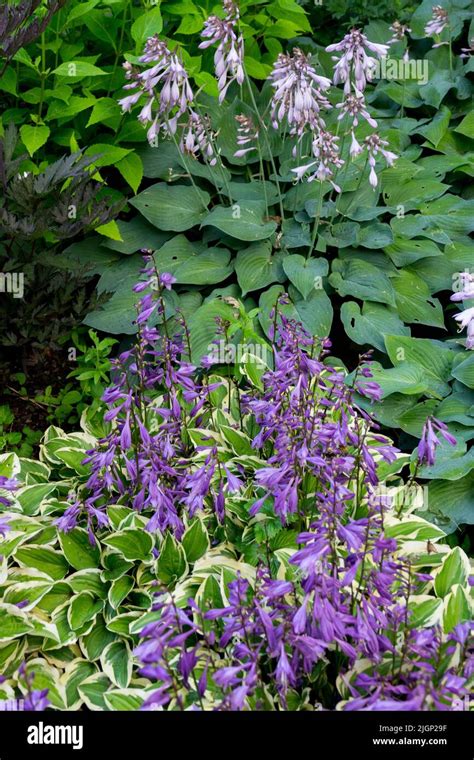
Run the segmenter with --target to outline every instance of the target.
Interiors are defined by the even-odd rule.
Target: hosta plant
[[[102,419],[84,414],[82,432],[70,434],[50,427],[43,440],[40,462],[2,454],[2,576],[0,614],[2,689],[6,697],[33,692],[41,709],[46,697],[55,709],[131,709],[146,708],[223,710],[368,709],[455,709],[469,692],[473,675],[471,566],[463,550],[443,544],[444,532],[422,518],[423,490],[414,480],[419,467],[437,456],[442,445],[456,445],[443,423],[428,418],[419,451],[411,458],[400,454],[356,401],[356,394],[376,400],[380,393],[365,355],[351,377],[329,358],[329,341],[316,339],[280,311],[287,298],[275,300],[266,353],[245,342],[236,375],[221,369],[213,350],[199,367],[191,363],[187,321],[168,316],[165,295],[172,293],[173,275],[158,270],[149,256],[136,291],[142,292],[136,315],[137,344],[118,355],[104,399],[107,409]],[[232,341],[230,320],[220,319],[221,341]],[[405,484],[401,471],[408,467],[411,476]]]

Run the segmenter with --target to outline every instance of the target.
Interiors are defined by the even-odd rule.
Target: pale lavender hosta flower
[[[392,23],[390,29],[393,33],[393,37],[389,40],[388,45],[391,46],[397,42],[402,41],[407,34],[411,33],[411,28],[407,25],[403,24],[397,20]]]
[[[11,493],[18,489],[19,483],[17,479],[13,477],[0,476],[0,491],[3,490]],[[0,495],[0,505],[9,506],[12,502],[6,497]]]
[[[371,117],[368,111],[363,94],[356,90],[355,93],[350,93],[345,96],[344,100],[336,105],[336,108],[340,109],[340,112],[338,116],[338,121],[342,120],[346,115],[352,117],[352,126],[355,127],[359,125],[359,117],[362,117],[368,124],[374,128],[378,126],[377,121]]]
[[[312,151],[315,160],[291,170],[296,176],[296,180],[300,180],[309,173],[307,180],[309,182],[316,180],[323,182],[328,180],[337,193],[341,192],[341,188],[335,184],[333,178],[335,174],[335,170],[339,169],[344,163],[343,159],[339,155],[338,137],[324,130],[320,130],[315,136],[312,142]]]
[[[469,47],[467,48],[462,48],[460,58],[463,59],[470,59],[474,54],[474,37],[472,37],[469,41]]]
[[[431,37],[440,35],[449,24],[448,11],[438,4],[432,8],[433,15],[431,20],[426,25],[424,30],[426,35]],[[440,45],[435,45],[436,47]]]
[[[306,130],[315,131],[325,127],[320,114],[322,109],[330,109],[331,105],[324,93],[330,86],[332,82],[328,78],[317,74],[311,63],[311,56],[303,53],[299,48],[295,48],[292,54],[279,54],[269,78],[274,89],[271,105],[271,118],[274,128],[279,128],[286,118],[291,134],[297,134],[300,138]]]
[[[196,159],[200,153],[210,166],[214,166],[217,162],[217,158],[213,143],[213,138],[215,137],[208,117],[202,117],[195,112],[191,111],[189,115],[188,123],[184,129],[181,139],[180,146],[182,152]]]
[[[218,46],[214,56],[215,71],[218,82],[219,102],[222,103],[229,87],[234,81],[241,85],[244,81],[244,44],[242,35],[238,32],[239,8],[232,0],[224,0],[223,6],[226,13],[225,20],[213,15],[206,20],[201,36],[205,39],[199,46],[201,50],[217,44]]]
[[[332,60],[336,61],[333,80],[336,85],[340,83],[344,84],[344,91],[347,96],[352,89],[362,94],[367,84],[373,77],[377,59],[386,58],[389,45],[370,42],[364,34],[358,29],[352,29],[340,42],[328,46],[325,51],[342,53],[341,57],[334,56]],[[366,49],[375,56],[366,53]]]
[[[239,125],[237,129],[237,145],[239,146],[238,150],[234,153],[234,157],[242,157],[253,150],[257,150],[257,146],[250,144],[256,142],[258,139],[258,131],[255,126],[252,119],[242,114],[234,116]]]
[[[125,85],[124,89],[135,89],[135,92],[119,101],[123,111],[128,111],[145,95],[147,100],[138,117],[143,124],[150,124],[147,135],[149,142],[153,142],[161,132],[166,135],[172,135],[176,133],[179,117],[187,112],[194,99],[193,93],[187,73],[177,54],[170,51],[167,45],[155,35],[147,40],[143,54],[139,59],[141,63],[153,63],[154,65],[143,71],[139,71],[128,62],[124,64],[127,79],[131,80],[129,84]]]
[[[420,463],[432,466],[435,462],[437,448],[441,443],[437,433],[438,433],[451,445],[456,445],[456,439],[449,431],[445,423],[431,416],[426,421],[423,427],[422,434],[418,447],[418,458]]]
[[[362,145],[358,142],[353,131],[350,149],[350,154],[353,159],[364,151],[362,150],[367,150],[368,156],[368,163],[370,168],[369,179],[370,185],[375,189],[378,184],[378,178],[375,170],[376,160],[379,154],[385,159],[387,165],[391,167],[398,156],[394,153],[386,149],[388,142],[382,139],[376,134],[369,135],[364,140]]]
[[[456,315],[454,318],[458,323],[458,329],[461,331],[467,328],[466,349],[474,349],[474,307],[470,307]],[[455,302],[474,299],[474,276],[469,273],[465,272],[460,274],[462,285],[462,289],[456,292],[451,296],[451,300]]]

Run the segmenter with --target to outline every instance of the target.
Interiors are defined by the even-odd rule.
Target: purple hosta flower
[[[295,48],[292,54],[279,54],[269,78],[274,89],[271,105],[271,118],[274,128],[278,129],[286,118],[291,134],[296,134],[300,139],[306,130],[316,131],[325,126],[320,114],[322,109],[330,109],[331,105],[324,93],[331,85],[331,81],[327,78],[317,74],[311,63],[311,56],[303,53],[299,48]]]
[[[215,71],[218,82],[219,96],[219,103],[223,101],[231,83],[235,81],[240,85],[244,82],[244,44],[242,35],[238,31],[239,8],[232,0],[224,0],[223,6],[226,13],[225,20],[215,16],[209,17],[205,23],[201,36],[206,39],[200,43],[199,48],[204,49],[216,44],[218,45],[214,57]]]
[[[214,166],[217,162],[217,158],[212,141],[216,134],[212,132],[209,118],[205,116],[203,118],[192,110],[189,115],[188,122],[184,130],[181,138],[180,147],[181,151],[195,159],[196,159],[200,153],[210,166]]]
[[[234,116],[239,125],[237,129],[237,144],[239,148],[234,154],[235,157],[242,157],[251,151],[257,149],[256,145],[251,145],[248,147],[243,147],[256,142],[258,139],[258,132],[251,118],[241,114]]]
[[[29,691],[24,700],[24,705],[23,709],[26,711],[44,711],[50,706],[50,701],[48,697],[49,689],[47,688],[40,690],[33,690]]]
[[[173,285],[177,280],[171,273],[165,272],[159,276],[159,280],[162,287],[168,290],[171,290]]]
[[[426,25],[424,31],[426,36],[436,36],[441,34],[444,29],[448,26],[449,20],[447,10],[439,5],[437,5],[432,8],[433,15],[431,20]],[[438,44],[433,47],[437,47],[440,45]]]
[[[359,123],[359,117],[362,117],[366,121],[374,128],[377,128],[377,121],[371,117],[367,109],[363,94],[356,90],[355,93],[351,93],[347,94],[342,102],[337,104],[336,108],[340,109],[340,113],[338,116],[338,121],[342,119],[347,115],[352,118],[352,127],[356,127]]]
[[[398,156],[385,148],[389,143],[382,139],[376,134],[372,134],[366,137],[362,146],[358,142],[352,132],[352,141],[350,149],[350,153],[353,158],[360,154],[365,148],[368,153],[368,162],[370,169],[369,182],[374,189],[378,186],[378,178],[375,170],[376,160],[379,154],[384,158],[388,166],[391,167]]]
[[[8,519],[4,517],[0,517],[0,536],[4,539],[6,536],[7,532],[11,530],[11,528],[8,523]]]
[[[437,431],[450,445],[456,445],[457,442],[455,437],[449,433],[446,424],[433,417],[428,417],[423,427],[421,438],[418,447],[418,458],[420,463],[431,466],[435,463],[436,449],[441,443],[440,438],[436,435]]]
[[[397,20],[392,23],[393,24],[389,27],[393,34],[392,38],[389,40],[388,45],[390,46],[398,42],[403,40],[406,35],[411,33],[411,29],[407,25],[403,24]]]
[[[334,84],[344,83],[344,93],[348,95],[353,88],[356,93],[363,93],[367,84],[373,77],[377,60],[387,56],[389,46],[384,44],[372,43],[367,38],[360,30],[352,29],[341,42],[330,45],[326,48],[326,52],[342,52],[341,58],[333,57],[333,60],[337,62],[334,68]],[[375,57],[367,54],[365,48],[371,53],[375,54]]]
[[[165,135],[174,135],[177,129],[179,117],[186,112],[194,99],[187,73],[177,54],[170,51],[166,44],[155,35],[147,40],[143,54],[139,59],[141,63],[154,63],[152,67],[142,71],[138,71],[128,63],[124,64],[127,79],[132,80],[123,89],[135,89],[135,92],[119,101],[123,111],[128,111],[145,95],[147,100],[138,117],[143,124],[151,124],[147,134],[149,142],[153,142],[161,132]]]
[[[474,37],[472,37],[469,41],[469,47],[467,48],[462,48],[461,51],[462,51],[460,57],[462,59],[467,59],[471,58],[474,54]]]
[[[182,707],[182,695],[178,693],[175,686],[177,677],[181,678],[185,687],[190,688],[193,684],[192,674],[200,662],[200,652],[190,644],[190,640],[200,630],[193,619],[193,609],[185,610],[178,608],[168,595],[160,594],[152,609],[161,613],[159,620],[148,624],[141,632],[142,640],[133,653],[143,665],[139,673],[145,677],[158,682],[159,688],[144,703],[141,709],[147,710],[159,706],[166,706],[174,697],[178,707]]]
[[[13,492],[18,489],[19,483],[17,479],[13,477],[0,476],[0,491],[3,490],[9,492]],[[9,506],[12,502],[6,497],[0,496],[0,505]]]
[[[320,130],[313,139],[312,144],[312,152],[316,160],[291,170],[295,173],[297,180],[301,180],[305,175],[313,169],[316,169],[307,178],[308,183],[315,180],[322,182],[328,181],[337,192],[341,192],[341,188],[333,182],[334,170],[340,168],[345,162],[340,158],[338,142],[339,138],[324,130]]]

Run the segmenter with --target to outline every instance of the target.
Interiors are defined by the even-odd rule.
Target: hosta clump
[[[426,597],[435,579],[397,547],[399,523],[380,481],[380,471],[396,471],[398,452],[355,403],[356,392],[378,400],[379,394],[364,356],[349,385],[345,373],[324,362],[330,343],[311,338],[299,324],[279,313],[286,299],[279,299],[273,310],[273,365],[258,373],[254,387],[240,379],[228,385],[217,410],[213,398],[222,386],[187,361],[186,327],[183,321],[179,338],[169,338],[163,293],[174,284],[170,274],[155,272],[151,260],[144,271],[148,278],[135,289],[155,288],[141,298],[138,311],[139,338],[135,347],[118,357],[116,382],[105,394],[112,429],[85,461],[93,471],[80,495],[57,522],[61,530],[72,531],[85,513],[91,542],[100,541],[109,523],[107,512],[112,503],[130,507],[146,517],[146,529],[156,537],[157,563],[179,566],[179,543],[194,517],[205,522],[217,545],[198,574],[212,568],[214,551],[225,552],[226,541],[234,542],[235,569],[213,592],[210,575],[201,590],[192,577],[179,586],[171,571],[155,609],[142,631],[143,640],[134,653],[143,663],[141,675],[159,683],[144,705],[181,709],[285,709],[320,704],[327,709],[390,709],[449,709],[467,694],[472,673],[469,598],[460,586],[464,610],[459,618],[451,613],[423,628],[412,617],[412,600]],[[147,323],[153,316],[164,322],[163,335]],[[224,444],[231,441],[232,454]]]

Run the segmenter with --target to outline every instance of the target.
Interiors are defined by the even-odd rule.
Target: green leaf
[[[149,533],[142,530],[134,529],[126,529],[126,530],[112,534],[103,539],[103,543],[116,549],[128,560],[137,560],[146,561],[152,559],[152,554],[153,540]]]
[[[32,631],[34,627],[27,614],[14,605],[0,603],[0,640],[9,640],[23,635]]]
[[[170,533],[167,533],[160,550],[160,554],[157,563],[157,574],[160,580],[167,586],[174,584],[187,571],[187,565],[185,553],[182,546],[178,543]]]
[[[127,643],[118,641],[109,644],[104,650],[100,658],[103,671],[118,688],[126,688],[129,684],[132,676],[133,666],[132,654]]]
[[[329,278],[329,282],[341,296],[351,295],[361,299],[383,303],[395,306],[395,294],[392,283],[385,273],[376,267],[361,259],[353,258],[344,260],[336,259],[333,263],[333,272]]]
[[[202,220],[201,227],[211,225],[225,233],[239,240],[248,241],[262,240],[271,237],[277,227],[274,220],[264,220],[265,204],[260,201],[248,200],[235,203],[230,207],[217,206]]]
[[[275,282],[283,282],[285,278],[284,272],[282,266],[282,254],[278,252],[273,253],[272,247],[269,241],[264,241],[254,244],[243,250],[239,251],[236,258],[235,267],[238,281],[244,297],[249,292],[254,290],[261,289]]]
[[[134,586],[134,581],[132,577],[125,575],[113,582],[108,593],[108,600],[113,609],[118,609],[122,602],[128,595]]]
[[[88,62],[75,60],[63,63],[55,69],[54,69],[52,73],[58,76],[79,79],[90,77],[102,76],[107,75],[107,72]]]
[[[219,317],[223,319],[232,320],[232,308],[227,304],[218,298],[201,305],[188,320],[188,326],[190,333],[191,350],[193,362],[199,364],[202,357],[207,355],[214,349],[212,343],[215,339],[217,334],[217,327],[216,318]]]
[[[188,562],[193,563],[204,555],[210,546],[210,542],[207,530],[201,519],[195,519],[189,528],[185,532],[182,539],[183,546],[186,556]]]
[[[207,206],[211,200],[209,194],[203,191],[197,192],[193,187],[183,186],[169,186],[163,183],[158,183],[148,188],[130,200],[130,204],[136,208],[150,223],[162,230],[167,230],[179,232],[187,230],[201,222],[205,215]]]
[[[418,395],[425,392],[428,388],[425,377],[425,373],[422,367],[416,364],[409,362],[405,362],[395,367],[386,369],[375,365],[372,368],[372,381],[377,383],[381,387],[382,393],[382,399],[394,393],[399,393],[411,395]]]
[[[88,592],[84,591],[71,599],[68,611],[67,620],[72,630],[77,630],[82,628],[84,624],[92,620],[103,607],[103,602],[94,598],[94,596]]]
[[[146,40],[156,34],[160,33],[163,27],[163,24],[160,7],[157,6],[139,16],[132,25],[131,30],[132,39],[137,43],[137,48],[141,48]]]
[[[445,633],[449,633],[459,624],[463,622],[467,622],[472,620],[472,606],[470,602],[467,590],[460,585],[452,587],[451,591],[444,600],[443,629]]]
[[[447,382],[450,378],[454,352],[439,341],[433,340],[392,335],[385,338],[386,349],[393,364],[400,366],[405,362],[419,366],[424,369],[425,381],[431,395],[441,397],[448,395],[450,388]]]
[[[387,224],[373,221],[366,226],[360,226],[357,238],[358,245],[371,249],[382,248],[389,245],[393,242],[393,233],[391,227]]]
[[[85,155],[94,158],[94,166],[98,168],[111,165],[115,165],[132,152],[130,150],[117,146],[104,143],[90,145],[86,150]]]
[[[27,515],[32,515],[37,513],[44,499],[57,488],[55,483],[46,483],[44,484],[35,484],[22,487],[15,493],[15,497],[20,503],[23,513]]]
[[[59,539],[63,553],[69,564],[77,570],[99,567],[100,553],[97,547],[90,544],[87,532],[80,528],[76,528],[67,533],[59,533]]]
[[[462,120],[460,124],[456,127],[454,131],[466,136],[474,140],[474,111],[470,111]]]
[[[282,263],[283,269],[289,280],[301,294],[305,300],[313,293],[316,287],[321,288],[323,278],[327,276],[329,267],[328,260],[321,258],[306,258],[297,254],[285,257]]]
[[[126,181],[130,186],[135,194],[136,194],[143,178],[143,166],[141,158],[135,153],[130,153],[119,161],[116,165],[116,167]]]
[[[462,361],[454,366],[452,372],[453,376],[469,388],[474,388],[474,355],[470,355]]]
[[[50,134],[50,127],[38,125],[38,126],[23,125],[20,129],[21,140],[27,149],[30,156],[33,156],[34,153],[46,143]]]
[[[436,571],[434,583],[435,592],[438,597],[445,597],[451,590],[455,584],[465,585],[470,573],[470,566],[469,559],[461,548],[457,546],[448,554],[444,557],[442,567]]]
[[[49,548],[45,548],[36,546],[27,546],[18,548],[15,554],[15,559],[21,564],[26,567],[33,567],[45,573],[54,580],[61,580],[68,573],[68,563],[61,553]]]
[[[117,101],[112,98],[104,97],[96,101],[91,112],[89,119],[86,126],[89,127],[98,123],[104,123],[110,119],[118,117],[120,120],[120,107],[117,102]]]
[[[428,286],[422,279],[412,272],[404,270],[399,270],[399,276],[393,279],[393,283],[396,293],[396,303],[399,315],[405,322],[412,323],[416,323],[444,328],[444,320],[442,307],[438,299],[432,297]]]
[[[385,340],[385,335],[410,335],[410,330],[399,318],[396,310],[385,305],[369,302],[365,302],[361,308],[356,302],[350,301],[342,304],[340,314],[347,335],[356,343],[360,345],[366,344],[374,347],[386,353]]]
[[[442,600],[426,595],[418,595],[408,604],[412,614],[409,619],[410,627],[415,628],[422,628],[434,626],[441,621],[443,604]]]
[[[106,646],[116,640],[116,635],[106,627],[103,616],[99,615],[94,626],[90,632],[81,639],[81,645],[88,659],[92,661],[99,659]]]

